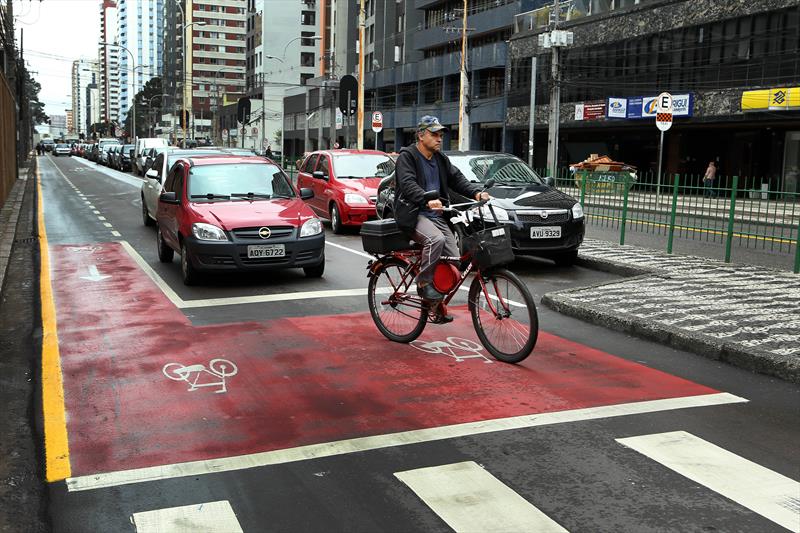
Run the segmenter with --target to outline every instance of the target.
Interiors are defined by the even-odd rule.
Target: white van
[[[143,170],[145,161],[142,156],[145,149],[156,147],[168,147],[168,143],[166,139],[160,138],[137,138],[135,144],[135,149],[134,158],[132,166],[137,175],[143,176],[144,174]]]

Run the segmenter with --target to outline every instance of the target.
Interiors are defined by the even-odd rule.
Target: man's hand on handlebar
[[[434,210],[441,210],[443,209],[443,205],[440,199],[434,199],[436,200],[432,200],[428,201],[427,205],[429,209]]]
[[[475,198],[476,201],[487,201],[491,199],[491,197],[488,192],[484,191],[483,191],[476,193]]]

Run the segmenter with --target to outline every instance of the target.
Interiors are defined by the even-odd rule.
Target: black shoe
[[[417,289],[418,295],[427,301],[438,301],[443,299],[443,295],[434,288],[432,284],[428,284],[423,286],[418,286]]]

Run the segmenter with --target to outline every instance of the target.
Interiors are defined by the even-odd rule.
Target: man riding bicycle
[[[422,254],[419,273],[416,280],[418,293],[423,299],[433,301],[441,300],[443,295],[436,290],[432,284],[434,268],[441,255],[454,256],[460,255],[452,232],[441,212],[442,207],[449,204],[449,190],[453,189],[462,195],[480,200],[487,200],[491,197],[477,184],[470,183],[441,151],[442,135],[446,129],[435,116],[426,115],[422,117],[418,125],[415,144],[401,149],[396,164],[396,187],[394,211],[398,227],[406,233],[416,242],[422,245]],[[439,190],[440,199],[425,201],[425,192]]]

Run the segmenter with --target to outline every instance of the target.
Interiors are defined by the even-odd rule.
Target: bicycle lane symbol
[[[459,362],[469,359],[479,358],[483,359],[484,363],[494,363],[482,353],[484,349],[479,343],[458,337],[449,337],[444,341],[425,341],[415,340],[410,343],[411,346],[423,352],[434,354],[442,354],[452,358]]]
[[[188,392],[195,391],[202,387],[220,387],[213,392],[218,393],[227,393],[227,378],[234,376],[238,373],[238,367],[232,362],[225,359],[218,358],[210,361],[207,369],[204,364],[197,364],[185,366],[179,363],[169,363],[164,366],[162,371],[167,378],[177,381],[184,381],[189,384]]]

